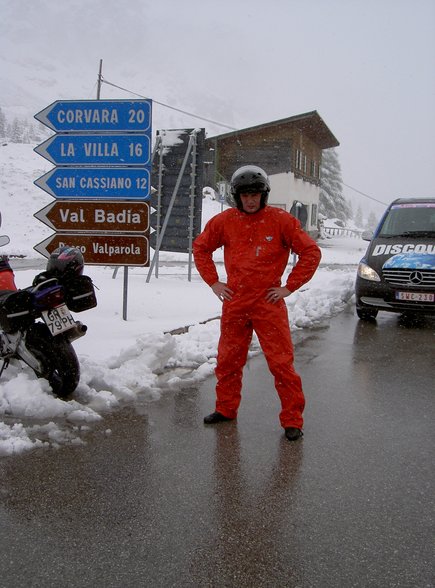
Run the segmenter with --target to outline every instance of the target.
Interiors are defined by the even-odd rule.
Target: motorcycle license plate
[[[407,301],[428,302],[434,302],[435,295],[432,293],[405,292],[404,292],[396,292],[396,299],[401,300]]]
[[[42,316],[52,335],[56,335],[65,331],[66,331],[75,326],[75,322],[66,304],[62,304],[50,310],[42,312]]]

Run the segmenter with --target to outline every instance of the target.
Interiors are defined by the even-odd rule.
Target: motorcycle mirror
[[[5,236],[0,236],[0,247],[6,245],[10,242],[10,238],[8,236],[4,235]]]

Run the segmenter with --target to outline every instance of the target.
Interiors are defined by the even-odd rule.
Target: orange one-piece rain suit
[[[302,230],[299,221],[286,211],[266,205],[253,215],[235,208],[228,209],[212,218],[207,224],[204,230],[194,241],[193,252],[196,266],[201,276],[209,286],[213,286],[219,279],[212,253],[220,247],[224,247],[224,259],[228,286],[233,292],[232,300],[224,300],[221,321],[221,328],[217,360],[216,411],[229,418],[235,418],[241,401],[242,375],[253,333],[255,330],[274,380],[281,402],[280,422],[283,428],[291,427],[302,428],[305,401],[300,377],[296,372],[293,365],[294,357],[286,304],[282,298],[276,303],[265,301],[268,289],[281,286],[281,278],[285,270],[291,252],[297,254],[298,260],[286,281],[285,286],[292,293],[310,280],[319,264],[321,256],[320,250],[315,241]]]

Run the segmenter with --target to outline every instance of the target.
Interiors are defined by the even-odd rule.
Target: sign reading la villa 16
[[[138,166],[148,164],[150,159],[150,142],[147,134],[77,134],[69,133],[67,134],[57,134],[51,137],[34,149],[37,153],[57,165],[87,165],[92,166],[109,165],[131,165]]]

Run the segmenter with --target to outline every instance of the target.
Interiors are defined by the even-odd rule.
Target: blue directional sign
[[[149,163],[151,154],[149,136],[145,134],[115,135],[75,134],[57,134],[37,146],[34,151],[57,165],[87,165],[92,166],[105,165],[145,165]]]
[[[57,132],[143,132],[151,129],[152,100],[84,100],[78,101],[68,100],[64,101],[60,100],[53,103],[35,115],[36,119],[46,126]]]
[[[66,167],[64,168],[55,168],[37,179],[34,183],[52,196],[59,199],[81,198],[86,199],[123,199],[148,200],[150,196],[150,173],[148,168],[114,168],[78,168]]]

